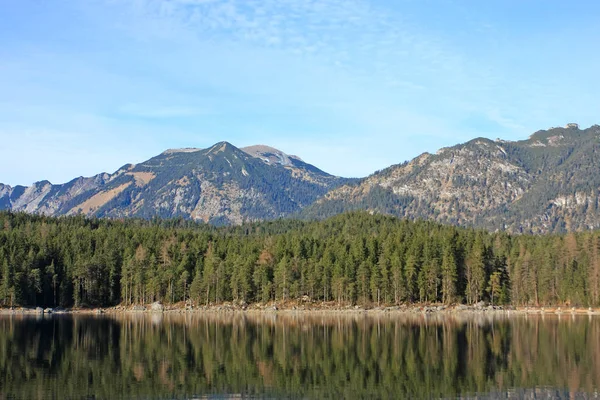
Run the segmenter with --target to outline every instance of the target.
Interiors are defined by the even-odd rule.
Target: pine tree
[[[467,303],[472,304],[479,302],[482,297],[486,282],[485,270],[485,254],[486,250],[480,235],[477,235],[474,243],[466,263],[466,281]]]
[[[453,242],[448,242],[445,247],[442,260],[441,271],[442,276],[441,281],[442,301],[446,304],[450,304],[456,300],[458,295],[457,284],[458,273],[457,272],[457,266]]]
[[[502,293],[501,278],[501,273],[498,271],[494,271],[490,276],[490,277],[487,289],[486,289],[489,294],[492,305],[501,298]]]
[[[203,262],[201,258],[198,258],[196,264],[195,273],[194,277],[190,286],[190,296],[193,300],[196,305],[200,304],[202,298],[203,286],[203,279],[202,281],[203,273]]]
[[[406,286],[406,296],[408,301],[412,301],[416,300],[417,293],[417,280],[419,272],[419,267],[418,262],[416,256],[411,254],[407,258],[406,260],[404,273]]]
[[[380,305],[382,298],[387,301],[386,297],[387,293],[386,284],[388,281],[389,266],[388,265],[389,261],[388,261],[387,257],[383,255],[379,257],[378,263],[371,266],[370,277],[370,282],[371,296],[374,302],[375,300],[378,306]]]
[[[394,295],[394,303],[399,304],[401,300],[405,298],[405,284],[402,265],[400,258],[396,256],[392,258],[391,263],[391,269],[392,287]]]
[[[1,275],[2,279],[0,288],[2,289],[0,293],[1,297],[2,305],[13,307],[15,302],[15,290],[14,281],[15,273],[13,269],[8,262],[7,258],[3,258]]]
[[[359,297],[364,305],[369,302],[369,294],[370,270],[368,266],[367,262],[361,262],[357,270],[358,291]]]
[[[179,278],[179,285],[181,286],[182,290],[182,301],[187,302],[188,294],[189,273],[187,270],[183,270],[180,275]]]
[[[273,265],[274,259],[272,253],[265,249],[263,249],[257,261],[253,277],[254,283],[257,289],[258,300],[264,303],[271,300],[273,283],[272,284]]]
[[[590,297],[590,304],[595,305],[600,304],[600,237],[595,233],[588,236],[587,250],[589,255],[588,276],[588,281]]]
[[[274,272],[274,283],[276,291],[275,299],[276,301],[278,297],[284,302],[288,301],[289,294],[290,268],[290,264],[286,256],[284,256],[277,265]]]
[[[214,247],[212,242],[211,242],[206,253],[204,257],[204,266],[202,276],[202,286],[204,290],[205,295],[204,300],[207,306],[211,300],[211,293],[216,303],[218,297],[217,290],[217,270],[219,261],[214,253]]]

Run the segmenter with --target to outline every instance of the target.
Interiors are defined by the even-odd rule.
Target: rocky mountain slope
[[[305,218],[320,218],[350,210],[361,209],[415,219],[431,219],[445,223],[482,227],[493,230],[504,229],[513,232],[530,232],[537,233],[575,231],[600,227],[599,195],[600,191],[600,126],[596,125],[582,131],[575,123],[565,127],[539,131],[526,140],[513,142],[500,140],[475,139],[467,143],[439,150],[436,154],[425,153],[409,162],[389,167],[354,184],[345,185],[332,191],[302,212]]]
[[[182,217],[217,224],[231,224],[290,216],[306,218],[323,218],[346,211],[360,209],[414,219],[432,219],[440,222],[514,232],[537,233],[576,231],[600,227],[600,125],[581,130],[575,123],[565,127],[539,131],[522,141],[491,140],[480,138],[430,154],[426,153],[408,162],[390,167],[361,180],[344,179],[330,175],[296,157],[267,146],[260,145],[239,149],[225,141],[206,149],[179,149],[169,150],[139,165],[126,165],[112,174],[105,173],[89,178],[81,177],[62,185],[54,185],[47,181],[38,182],[29,187],[18,186],[13,188],[0,184],[0,210],[5,209],[50,215],[80,214],[103,217]]]
[[[77,214],[104,217],[132,217],[151,218],[157,216],[165,218],[178,217],[189,218],[217,224],[238,224],[242,222],[283,217],[297,212],[313,202],[330,190],[349,181],[326,173],[294,156],[289,156],[278,150],[265,146],[255,146],[242,150],[226,142],[221,142],[207,149],[177,149],[169,150],[141,164],[124,166],[112,174],[104,173],[88,178],[81,177],[61,185],[54,185],[47,181],[38,182],[29,187],[17,186],[13,188],[0,184],[0,210],[5,209],[57,216]]]

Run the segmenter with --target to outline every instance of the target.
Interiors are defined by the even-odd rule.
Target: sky
[[[332,174],[358,178],[426,152],[481,137],[521,140],[536,131],[573,122],[585,127],[600,123],[600,2],[593,0],[393,0],[1,0],[0,5],[0,183],[25,186],[42,179],[61,184],[76,177],[114,171],[126,163],[139,163],[169,148],[194,147],[205,148],[224,140],[238,147],[264,143],[296,156]]]

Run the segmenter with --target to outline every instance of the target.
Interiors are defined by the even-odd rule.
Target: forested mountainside
[[[374,174],[355,184],[344,185],[332,191],[302,212],[304,218],[323,218],[349,210],[365,210],[414,219],[429,219],[444,223],[523,233],[539,233],[581,231],[600,227],[599,195],[600,191],[600,126],[596,125],[582,131],[575,123],[565,127],[539,131],[526,140],[513,142],[501,140],[475,139],[463,144],[439,150],[436,154],[425,153],[409,162],[393,166]]]
[[[80,216],[56,218],[19,213],[0,212],[0,305],[61,306],[102,306],[193,301],[196,305],[226,302],[284,302],[289,300],[334,301],[340,304],[389,305],[414,302],[475,303],[484,300],[495,304],[536,305],[552,304],[600,306],[600,231],[562,235],[512,235],[444,225],[425,221],[415,222],[362,212],[339,215],[323,221],[306,222],[283,220],[220,228],[179,219],[165,221],[89,219]]]
[[[169,150],[145,162],[135,165],[126,165],[112,174],[105,173],[88,178],[81,177],[61,185],[54,185],[47,181],[38,182],[29,187],[0,185],[0,210],[22,211],[53,216],[81,214],[90,216],[118,218],[122,217],[161,218],[181,217],[217,224],[239,224],[243,222],[279,218],[297,212],[330,190],[349,180],[330,175],[296,157],[266,146],[251,146],[244,151],[224,141],[206,149],[181,149]]]
[[[219,143],[208,149],[185,149],[169,150],[143,163],[125,166],[112,174],[102,174],[89,178],[78,178],[66,184],[56,186],[44,180],[29,187],[0,185],[0,210],[23,211],[51,216],[80,214],[97,217],[184,218],[219,225],[234,225],[249,221],[269,220],[290,216],[306,219],[318,219],[353,210],[362,210],[413,219],[426,219],[448,224],[506,231],[513,233],[561,233],[600,228],[600,125],[581,130],[575,123],[565,127],[539,131],[522,141],[492,140],[481,138],[440,150],[435,154],[426,153],[408,162],[390,167],[361,180],[340,178],[326,173],[296,157],[263,145],[239,149],[226,142]]]

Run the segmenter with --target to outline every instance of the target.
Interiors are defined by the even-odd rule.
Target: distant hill
[[[491,140],[480,138],[453,147],[440,149],[436,154],[425,153],[408,162],[390,167],[353,184],[341,186],[302,211],[304,218],[322,218],[350,210],[361,209],[415,219],[430,219],[449,224],[481,227],[492,230],[535,233],[578,231],[600,227],[599,195],[600,191],[600,126],[596,125],[582,131],[575,123],[565,127],[539,131],[522,141]]]
[[[125,165],[113,174],[104,173],[88,178],[81,177],[61,185],[54,185],[47,181],[38,182],[29,187],[0,185],[0,209],[36,213],[53,216],[80,214],[91,216],[120,218],[121,217],[161,218],[181,217],[216,224],[238,224],[243,222],[284,217],[299,211],[332,189],[350,180],[328,174],[296,157],[266,146],[251,146],[244,151],[226,142],[220,142],[207,149],[171,149],[143,163]]]
[[[240,149],[226,142],[220,142],[207,149],[171,149],[143,163],[126,165],[112,174],[104,173],[88,178],[81,177],[62,185],[54,185],[47,181],[38,182],[29,187],[0,185],[0,210],[24,211],[54,216],[80,214],[99,217],[184,218],[220,225],[272,219],[291,216],[307,219],[318,219],[353,210],[363,210],[413,219],[428,219],[450,224],[513,232],[538,233],[580,231],[600,227],[600,125],[581,130],[575,123],[564,127],[538,131],[522,142],[478,138],[463,144],[441,149],[435,154],[425,153],[408,162],[392,166],[363,179],[348,179],[330,175],[294,156],[265,145],[257,145]]]

